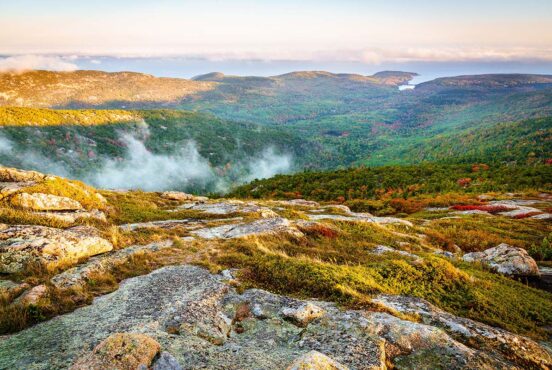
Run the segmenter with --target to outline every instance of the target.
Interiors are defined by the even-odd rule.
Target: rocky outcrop
[[[7,197],[35,184],[37,183],[33,182],[0,182],[0,200]]]
[[[469,262],[480,262],[489,266],[497,272],[506,275],[531,276],[539,276],[539,270],[536,261],[528,255],[527,251],[521,248],[514,247],[504,243],[502,243],[496,247],[490,248],[482,252],[475,252],[466,254],[463,256],[463,260]]]
[[[45,298],[48,293],[48,289],[46,285],[41,284],[34,287],[25,292],[14,301],[14,303],[26,306],[31,305],[36,305],[41,299]]]
[[[284,307],[282,310],[282,315],[287,318],[301,326],[306,326],[312,321],[324,315],[324,310],[321,308],[311,303],[303,303],[298,306],[294,307]]]
[[[30,264],[39,264],[48,269],[52,269],[62,264],[75,264],[79,259],[110,251],[113,247],[109,241],[98,236],[97,230],[90,227],[77,227],[65,230],[41,226],[17,225],[4,225],[0,230],[0,273],[14,273],[23,272]]]
[[[111,335],[103,341],[89,354],[79,359],[70,369],[73,370],[101,370],[110,369],[127,370],[146,369],[150,366],[160,349],[160,345],[153,339],[143,334],[129,333],[116,333]]]
[[[39,216],[43,218],[47,218],[70,224],[75,224],[83,221],[87,221],[92,220],[105,223],[107,222],[107,218],[104,212],[97,210],[86,211],[84,210],[80,210],[72,212],[33,212],[33,214]]]
[[[301,356],[294,361],[286,370],[349,370],[346,366],[342,365],[325,355],[317,351],[311,351]]]
[[[305,200],[303,199],[292,199],[294,200],[277,201],[277,203],[286,206],[292,206],[297,207],[295,206],[314,208],[319,208],[320,206],[319,202]]]
[[[328,205],[321,208],[309,211],[316,214],[309,214],[308,217],[312,220],[323,220],[325,219],[341,221],[350,221],[365,222],[381,224],[400,224],[411,228],[414,225],[409,221],[393,217],[378,217],[368,213],[362,213],[352,212],[347,206],[341,205]],[[338,210],[339,214],[332,213],[332,214],[323,213],[328,209]]]
[[[51,279],[51,283],[56,287],[60,289],[64,289],[80,287],[95,275],[104,275],[110,272],[117,267],[122,265],[127,262],[133,257],[141,253],[149,252],[154,253],[172,247],[174,243],[171,239],[165,241],[152,243],[145,245],[136,245],[125,248],[109,254],[93,257],[86,262],[78,266],[69,269],[55,276]],[[187,240],[184,237],[180,240]]]
[[[533,207],[528,206],[523,204],[533,204],[535,203],[530,201],[526,202],[520,201],[522,202],[508,201],[499,201],[490,203],[496,206],[502,206],[511,207],[512,209],[508,211],[498,213],[501,215],[508,217],[518,217],[527,214],[531,214],[535,215],[544,213],[540,209]]]
[[[395,253],[408,257],[412,258],[416,260],[421,260],[420,257],[414,254],[404,251],[395,249],[391,247],[382,245],[378,245],[371,251],[376,254]]]
[[[250,223],[244,223],[225,225],[191,231],[192,234],[205,239],[224,239],[237,238],[246,236],[266,234],[286,234],[301,237],[304,235],[287,219],[278,217],[257,220]]]
[[[95,299],[93,304],[12,335],[0,341],[0,368],[64,369],[74,364],[95,364],[101,348],[106,348],[104,340],[118,333],[142,334],[157,342],[175,368],[192,369],[263,369],[316,368],[315,364],[354,369],[385,369],[387,363],[399,368],[436,368],[459,369],[500,368],[519,369],[552,366],[551,354],[532,340],[445,313],[419,299],[390,296],[378,296],[379,303],[402,312],[419,314],[423,322],[413,322],[395,317],[387,313],[340,309],[329,302],[299,300],[273,294],[257,289],[247,290],[241,294],[224,282],[225,278],[198,267],[184,265],[162,268],[147,275],[125,280],[117,291]],[[304,326],[286,316],[286,308],[308,307],[310,303],[325,312]],[[135,346],[140,351],[151,348],[145,362],[151,361],[150,354],[160,350],[156,345],[119,346],[117,339],[111,350],[106,350],[100,359],[111,358],[123,359]],[[160,359],[146,366],[155,367]],[[134,355],[127,358],[133,362],[138,356]]]
[[[186,193],[177,191],[166,191],[161,194],[162,197],[166,199],[178,201],[182,202],[186,201],[190,201],[203,202],[207,201],[210,198],[200,196],[196,196],[191,194]]]
[[[67,225],[79,224],[88,221],[107,222],[107,218],[104,212],[97,209],[85,209],[80,202],[72,198],[45,193],[35,192],[26,192],[26,189],[35,185],[41,182],[58,179],[57,177],[46,175],[33,171],[25,171],[8,168],[0,167],[0,198],[6,205],[23,211],[31,215],[41,219],[51,219]],[[107,203],[106,199],[100,194],[91,189],[74,182],[69,181],[65,181],[64,186],[73,189],[82,195],[92,200],[101,208],[105,207]]]
[[[48,176],[41,173],[34,171],[28,171],[5,167],[0,167],[0,182],[22,183],[25,182],[35,182],[42,181]]]
[[[179,207],[179,209],[186,209],[200,211],[207,214],[218,215],[227,215],[235,213],[260,213],[262,218],[278,217],[278,215],[267,207],[262,207],[255,203],[251,202],[246,203],[246,202],[235,200],[228,200],[223,202],[207,203],[199,203],[185,204]]]
[[[29,288],[29,285],[26,283],[18,283],[8,280],[0,280],[0,297],[2,297],[8,301],[11,301],[12,298],[18,295],[25,290]]]
[[[451,336],[480,349],[492,355],[516,361],[521,368],[540,368],[544,369],[552,367],[552,353],[532,340],[528,338],[510,333],[504,330],[468,319],[452,315],[434,306],[422,299],[405,296],[382,295],[373,300],[378,303],[402,313],[419,315],[424,324],[441,328]]]
[[[35,211],[75,211],[80,210],[83,208],[80,203],[70,198],[41,193],[18,193],[11,197],[10,200],[11,205],[18,208]]]
[[[182,219],[178,220],[164,220],[145,222],[128,224],[124,224],[119,226],[122,230],[129,231],[133,231],[139,229],[152,229],[157,228],[164,229],[185,228],[183,229],[191,230],[199,228],[204,226],[207,221],[206,220],[190,219]],[[241,221],[241,218],[237,219]],[[232,220],[237,220],[235,219],[229,219]]]
[[[325,219],[341,221],[349,221],[364,222],[382,224],[400,224],[408,227],[412,227],[414,225],[409,221],[398,218],[392,217],[378,217],[367,214],[351,212],[349,215],[323,214],[310,214],[309,217],[312,220],[323,220]]]

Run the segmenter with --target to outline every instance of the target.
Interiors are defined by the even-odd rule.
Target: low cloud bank
[[[247,176],[246,174],[243,179],[245,183],[256,179],[268,178],[278,174],[289,172],[292,166],[292,160],[291,156],[287,155],[278,154],[273,147],[266,148],[259,158],[250,160],[247,164]]]
[[[72,71],[78,69],[78,67],[75,63],[71,62],[71,58],[59,56],[31,55],[20,55],[16,56],[12,56],[0,59],[0,72],[20,72],[30,70],[41,70],[64,71]]]
[[[12,142],[4,137],[0,136],[0,154],[11,154],[13,147],[13,146]]]
[[[231,186],[257,179],[270,177],[277,174],[289,172],[292,167],[292,156],[285,154],[280,154],[272,147],[268,147],[256,156],[232,163],[233,172],[224,176],[217,175],[217,171],[199,152],[196,145],[192,140],[188,142],[178,150],[169,154],[152,153],[138,137],[148,137],[147,124],[134,136],[123,133],[120,138],[128,149],[124,158],[107,158],[94,170],[83,175],[77,175],[61,162],[52,160],[41,154],[31,150],[17,151],[15,143],[0,135],[0,155],[12,157],[9,165],[17,166],[26,169],[31,169],[66,177],[79,179],[100,188],[115,189],[139,189],[149,191],[174,190],[195,190],[200,189],[222,193],[228,191]],[[237,179],[231,182],[230,178]]]
[[[121,161],[111,159],[106,161],[98,171],[84,180],[100,188],[113,188],[130,189],[137,188],[149,191],[174,189],[179,188],[186,188],[192,185],[200,185],[204,186],[214,179],[214,173],[208,162],[200,155],[194,143],[189,142],[177,152],[170,155],[155,154],[149,151],[141,141],[129,135],[122,135],[121,140],[127,145],[128,151],[127,158]]]

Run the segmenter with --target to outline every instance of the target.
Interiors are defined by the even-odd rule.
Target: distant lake
[[[416,85],[406,84],[407,85],[402,85],[397,88],[401,91],[410,90],[411,90],[415,89]]]

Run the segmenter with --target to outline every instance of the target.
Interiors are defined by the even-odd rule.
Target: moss
[[[38,225],[50,227],[65,228],[70,226],[70,224],[59,220],[54,218],[46,217],[34,214],[23,210],[19,210],[12,208],[0,207],[0,223],[13,224],[17,224]]]
[[[431,236],[437,233],[443,238],[442,242],[457,244],[462,250],[467,252],[484,250],[502,243],[506,243],[521,248],[528,249],[534,244],[541,244],[542,240],[551,232],[551,225],[547,223],[538,220],[526,219],[521,220],[498,216],[490,217],[472,215],[453,219],[442,219],[433,221],[426,228]]]
[[[369,299],[379,294],[403,294],[423,298],[449,312],[536,338],[543,338],[545,334],[541,328],[552,323],[552,294],[531,288],[517,281],[486,271],[483,267],[466,263],[454,262],[429,254],[423,254],[424,260],[416,260],[394,253],[376,255],[370,252],[375,243],[389,241],[393,233],[380,226],[338,223],[342,227],[339,238],[333,239],[310,235],[304,240],[270,236],[220,242],[216,253],[204,256],[201,264],[216,270],[230,267],[242,269],[240,275],[245,287],[260,287],[274,292],[302,297],[315,297],[338,302],[348,307],[374,308]]]
[[[137,121],[141,119],[140,113],[122,110],[58,110],[31,108],[15,107],[0,107],[0,126],[6,125],[25,126],[48,126],[68,124],[72,124],[88,126]]]
[[[50,278],[61,271],[55,271],[35,270],[33,277],[25,280],[30,285],[46,284],[48,288],[47,298],[40,300],[36,305],[26,306],[11,304],[13,297],[8,297],[0,294],[0,335],[15,332],[58,315],[72,311],[77,308],[91,303],[94,297],[109,293],[117,289],[120,281],[132,277],[146,274],[163,266],[182,263],[188,259],[191,253],[197,252],[197,250],[188,249],[188,245],[176,243],[174,247],[155,252],[147,252],[137,253],[124,263],[117,265],[107,272],[91,274],[84,286],[70,289],[58,289],[50,283]]]
[[[144,192],[140,191],[114,192],[105,191],[101,193],[108,201],[111,206],[108,216],[111,223],[118,224],[146,222],[160,220],[195,218],[201,219],[208,218],[215,218],[216,216],[205,214],[199,211],[187,210],[174,210],[179,204],[179,202],[165,199],[161,197],[158,193]]]
[[[95,209],[104,210],[107,205],[98,194],[95,189],[79,181],[65,179],[57,177],[51,177],[42,182],[30,187],[24,188],[23,192],[30,193],[43,193],[70,198],[77,201],[85,208],[89,210]]]

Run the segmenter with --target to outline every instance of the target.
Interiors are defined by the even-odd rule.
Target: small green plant
[[[543,239],[540,245],[532,244],[530,248],[528,249],[528,253],[535,259],[541,261],[545,261],[552,260],[552,232],[548,236]]]

